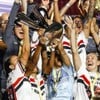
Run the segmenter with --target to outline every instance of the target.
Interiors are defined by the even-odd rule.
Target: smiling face
[[[98,62],[97,55],[94,53],[89,53],[87,56],[86,65],[87,63],[87,70],[93,72],[97,71],[97,60]]]
[[[19,22],[18,21],[18,25],[15,25],[14,31],[16,36],[21,40],[24,38],[24,32],[22,27],[23,25],[23,23]]]
[[[82,28],[83,27],[82,24],[82,20],[78,17],[77,16],[74,20],[75,23],[77,28]]]

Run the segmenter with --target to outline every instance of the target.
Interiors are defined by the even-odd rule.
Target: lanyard
[[[56,93],[57,90],[57,86],[61,76],[61,69],[58,70],[54,68],[52,74],[53,75],[53,79],[54,83],[53,88]]]

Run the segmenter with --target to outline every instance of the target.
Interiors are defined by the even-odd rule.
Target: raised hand
[[[95,28],[96,19],[94,17],[93,20],[91,22],[91,29],[90,27],[91,30],[92,35],[94,33],[96,33]]]
[[[76,24],[75,23],[70,16],[64,16],[64,21],[68,27],[71,31],[74,30],[76,31]]]
[[[69,27],[68,28],[72,29],[73,25],[73,21],[71,17],[70,16],[66,16],[65,14],[64,19],[65,24]]]

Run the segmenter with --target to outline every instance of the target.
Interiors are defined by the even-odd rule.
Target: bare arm
[[[20,61],[25,65],[26,65],[30,54],[30,47],[29,34],[29,30],[28,26],[24,25],[22,26],[23,28],[24,34],[24,38],[23,42],[22,51],[20,57]]]
[[[47,38],[47,36],[46,38],[43,34],[41,35],[40,36],[40,41],[39,39],[41,46],[42,44],[42,52],[41,50],[42,58],[42,67],[43,73],[48,74],[49,74],[51,69],[48,63],[49,61],[46,49],[46,42],[48,41]],[[40,32],[39,34],[41,34]],[[45,31],[45,30],[44,29],[44,31]]]
[[[20,0],[22,1],[22,5],[23,11],[21,11],[25,14],[27,14],[27,0]]]
[[[90,4],[89,8],[88,19],[94,18],[93,17],[95,6],[96,0],[90,0]]]
[[[66,64],[68,66],[72,65],[71,64],[70,60],[63,47],[63,45],[61,41],[59,39],[55,38],[52,40],[52,44],[57,48],[55,49],[58,49],[60,55],[64,64]]]
[[[32,57],[31,58],[34,65],[37,65],[39,58],[42,48],[42,45],[40,44],[39,43]]]
[[[58,4],[58,0],[54,0],[54,15],[55,21],[61,23],[61,19],[59,9]]]
[[[50,74],[51,71],[54,66],[55,54],[55,48],[52,47],[50,55],[48,56],[47,52],[45,47],[44,46],[42,53],[42,62],[43,60],[42,65],[43,69],[43,73],[48,74]]]
[[[71,39],[70,40],[72,52],[73,61],[76,71],[78,71],[81,65],[81,60],[78,53],[77,42],[77,37],[76,39],[77,36],[75,23],[70,16],[68,17],[67,15],[66,17],[65,20],[66,18],[66,23],[69,29],[70,29]]]
[[[97,45],[99,45],[100,41],[100,38],[97,33],[95,29],[96,23],[96,19],[94,17],[93,20],[91,22],[91,33]]]
[[[80,57],[78,53],[77,42],[76,43],[77,40],[75,35],[76,33],[75,34],[75,29],[73,27],[71,34],[71,43],[72,53],[74,66],[77,72],[79,70],[81,65],[81,61]]]
[[[66,12],[77,0],[71,0],[61,9],[60,14],[61,18]]]
[[[48,64],[50,68],[53,68],[54,66],[55,55],[55,51],[51,51],[50,59],[49,60]]]
[[[87,0],[83,2],[83,0],[79,0],[78,2],[78,6],[77,4],[79,10],[80,10],[81,15],[85,17],[85,16],[88,12],[89,10],[90,0]]]
[[[49,68],[48,63],[48,57],[46,49],[42,50],[42,65],[43,73],[45,74],[49,74],[51,70],[51,68]]]
[[[84,25],[84,28],[83,28],[85,35],[85,36],[87,39],[90,33],[91,20],[92,20],[94,14],[95,4],[96,0],[90,0],[90,4],[89,8],[87,21]]]
[[[50,8],[48,12],[48,15],[51,21],[53,21],[54,15],[54,5],[52,1]]]
[[[88,38],[90,34],[90,29],[91,23],[91,19],[90,19],[84,24],[83,28],[84,34],[86,38]]]
[[[63,46],[62,42],[59,42],[58,47],[62,60],[64,63],[65,64],[68,66],[71,66],[71,63],[69,58],[63,47]]]

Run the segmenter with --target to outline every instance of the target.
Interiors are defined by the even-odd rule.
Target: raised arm
[[[42,65],[43,73],[46,74],[50,74],[51,71],[54,64],[54,52],[53,50],[51,54],[49,54],[48,55],[47,50],[45,45],[42,47]],[[40,41],[41,41],[42,44],[46,44],[44,43],[47,41],[46,38],[47,37],[42,37]]]
[[[86,1],[80,0],[78,1],[78,5],[77,5],[80,12],[83,17],[85,17],[87,14],[89,10],[90,0],[84,0]]]
[[[60,14],[61,18],[66,12],[77,0],[71,0],[61,9]]]
[[[67,65],[65,66],[71,66],[71,63],[69,58],[63,47],[63,45],[61,41],[60,41],[58,45],[58,49],[60,53],[62,60],[64,63],[65,64]]]
[[[71,43],[72,54],[74,66],[76,71],[78,71],[79,70],[81,65],[81,61],[80,57],[78,53],[77,40],[76,34],[75,31],[75,25],[72,26],[71,35],[71,41],[70,39]]]
[[[59,12],[58,1],[60,0],[54,0],[54,15],[55,21],[61,23],[60,10]]]
[[[22,2],[22,12],[25,14],[27,14],[27,3],[28,5],[27,0],[21,0]]]
[[[51,21],[53,21],[54,17],[54,6],[53,2],[51,3],[50,4],[50,8],[48,12],[48,15]]]
[[[48,72],[48,65],[47,67],[48,62],[48,58],[46,48],[44,47],[42,51],[42,70],[44,74],[47,74]]]
[[[35,51],[32,57],[31,58],[34,65],[37,65],[41,52],[42,48],[42,45],[39,43],[36,49],[35,50]]]
[[[98,31],[98,29],[96,32],[96,25],[97,27],[96,23],[96,19],[94,17],[93,20],[91,22],[91,32],[92,36],[94,39],[97,45],[99,45],[100,41],[100,38],[98,34],[97,35]]]
[[[54,66],[55,54],[55,52],[53,48],[51,51],[50,58],[48,58],[48,55],[46,50],[45,50],[41,53],[43,54],[42,56],[43,60],[42,58],[43,62],[43,73],[46,74],[50,74],[51,71]]]
[[[95,6],[96,0],[90,0],[90,4],[89,8],[88,19],[89,19],[93,18]]]
[[[68,66],[72,65],[71,64],[70,60],[63,47],[63,45],[61,41],[59,40],[61,39],[54,38],[52,42],[54,46],[55,44],[56,48],[57,50],[58,48],[59,53],[64,64],[66,64]],[[56,51],[55,50],[55,52],[56,52]]]
[[[24,25],[22,26],[23,28],[24,34],[24,38],[23,42],[22,51],[20,56],[20,60],[22,63],[22,64],[26,65],[29,58],[30,52],[30,45],[29,34],[29,30],[28,26]]]
[[[7,25],[4,36],[4,40],[8,40],[11,36],[13,34],[14,22],[17,14],[20,7],[20,0],[15,0],[12,8],[10,14]]]
[[[83,28],[84,34],[86,38],[88,38],[90,34],[90,29],[91,23],[91,19],[89,19],[89,21],[88,19],[86,23],[84,23]]]
[[[85,36],[87,39],[90,33],[91,20],[92,20],[94,14],[95,4],[96,0],[90,0],[89,11],[88,12],[87,21],[84,25],[84,28],[83,28],[85,35]]]
[[[72,57],[73,61],[76,71],[78,71],[81,65],[81,60],[78,53],[77,39],[77,34],[79,33],[76,33],[76,29],[77,31],[75,24],[75,23],[70,16],[65,16],[65,20],[66,18],[65,23],[66,23],[68,28],[69,28],[71,36],[69,37],[71,37],[70,40],[72,52],[72,55],[73,59]]]

